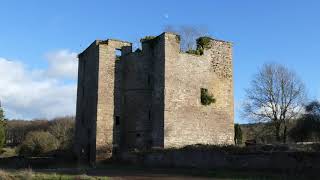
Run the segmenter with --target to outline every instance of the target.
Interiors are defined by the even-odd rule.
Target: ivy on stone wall
[[[234,140],[235,144],[238,145],[242,144],[242,138],[243,138],[242,134],[242,130],[240,125],[239,124],[235,124],[234,127],[234,133],[235,131]]]
[[[195,50],[191,49],[185,52],[189,54],[202,55],[203,53],[203,51],[199,49]]]
[[[186,52],[186,53],[191,54],[199,55],[203,55],[204,51],[204,49],[208,49],[210,45],[210,41],[213,39],[210,37],[205,36],[203,37],[199,37],[196,41],[197,45],[197,49],[195,50],[191,49],[187,51]]]
[[[210,103],[215,103],[216,100],[215,99],[212,94],[209,94],[208,89],[202,88],[201,89],[201,104],[206,106],[212,104]]]
[[[196,40],[197,44],[197,49],[208,49],[210,46],[210,42],[212,39],[211,37],[205,36],[203,37],[201,37]]]

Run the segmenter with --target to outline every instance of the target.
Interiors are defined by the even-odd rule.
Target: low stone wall
[[[320,169],[320,152],[287,152],[249,153],[233,154],[222,152],[198,151],[174,151],[162,152],[134,153],[127,154],[122,157],[122,160],[128,161],[137,165],[152,167],[164,167],[189,168],[212,169],[235,169],[258,170],[262,170],[266,169],[271,170],[273,169],[278,170],[302,170],[311,168],[314,169]]]

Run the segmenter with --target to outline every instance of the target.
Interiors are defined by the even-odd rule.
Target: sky
[[[235,121],[239,123],[248,123],[246,119],[241,118],[241,104],[245,99],[245,89],[249,87],[251,79],[263,64],[271,62],[282,64],[295,71],[305,83],[309,99],[320,99],[319,69],[320,63],[319,53],[320,49],[320,1],[314,0],[241,0],[199,0],[195,1],[187,0],[163,0],[159,1],[143,0],[124,0],[120,1],[110,0],[96,0],[86,1],[58,0],[52,1],[30,0],[26,1],[10,0],[0,0],[0,100],[8,118],[14,119],[52,118],[58,116],[75,115],[77,69],[77,55],[96,39],[114,38],[134,42],[147,35],[159,35],[166,26],[197,26],[206,27],[209,34],[215,38],[234,42],[233,57],[235,105]]]

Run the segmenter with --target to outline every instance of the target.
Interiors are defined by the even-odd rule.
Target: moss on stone
[[[145,37],[140,39],[140,42],[145,42],[151,40],[153,40],[157,37],[155,36],[145,36]]]
[[[154,48],[157,43],[159,38],[157,37],[159,36],[147,36],[145,37],[140,40],[142,43],[146,43],[149,44],[150,48]]]

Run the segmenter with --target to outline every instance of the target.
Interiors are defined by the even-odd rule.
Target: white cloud
[[[49,64],[48,69],[29,69],[26,65],[19,61],[11,61],[4,58],[0,58],[0,99],[6,113],[7,117],[11,119],[16,118],[30,119],[33,118],[52,118],[58,116],[71,115],[75,115],[76,91],[76,84],[74,80],[73,83],[67,83],[65,78],[76,80],[77,68],[76,54],[65,50],[58,51],[50,53],[46,56]]]
[[[53,77],[70,78],[76,78],[77,76],[77,54],[69,51],[67,50],[59,50],[61,51],[47,53],[46,55],[46,59],[47,59],[49,64],[48,75]]]

